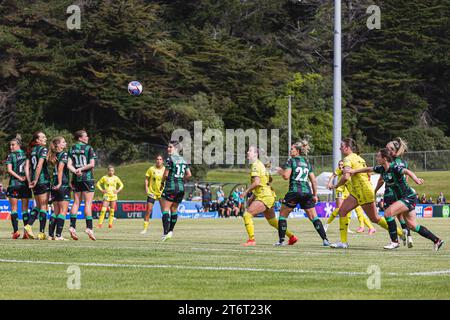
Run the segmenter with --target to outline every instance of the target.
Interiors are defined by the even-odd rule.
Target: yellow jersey
[[[369,189],[373,191],[373,187],[370,181],[369,177],[367,173],[359,173],[351,176],[350,182],[345,185],[350,193],[358,192],[361,190],[365,190]],[[358,155],[353,153],[343,159],[344,167],[349,167],[352,169],[359,169],[367,167],[366,163],[364,159]]]
[[[146,178],[147,178],[149,182],[148,189],[148,195],[152,195],[156,198],[160,198],[162,193],[161,186],[163,176],[165,171],[165,167],[163,165],[159,170],[156,166],[152,166],[147,170],[146,174]]]
[[[269,185],[269,173],[264,164],[258,159],[251,165],[251,172],[250,176],[252,181],[253,176],[254,177],[258,177],[260,178],[260,182],[258,186],[252,191],[256,198],[261,197],[268,196],[272,196],[272,191],[270,186]]]
[[[101,190],[106,190],[105,196],[113,197],[117,195],[113,192],[123,187],[124,186],[120,178],[114,175],[112,176],[104,175],[97,183],[97,188]]]

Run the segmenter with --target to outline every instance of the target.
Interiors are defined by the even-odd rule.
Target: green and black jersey
[[[306,158],[300,156],[296,156],[298,157],[289,158],[284,166],[284,169],[292,169],[289,181],[289,192],[292,192],[304,194],[312,194],[311,187],[309,181],[309,174],[313,173],[313,169],[311,165]]]
[[[48,149],[45,147],[37,145],[32,148],[30,159],[31,171],[31,179],[32,181],[37,180],[37,185],[44,184],[49,184],[50,182],[50,177],[48,169],[47,161]],[[40,159],[44,159],[43,165],[39,177],[35,178],[37,166]]]
[[[396,199],[400,199],[408,197],[415,196],[415,192],[408,184],[405,177],[404,173],[405,167],[401,164],[397,164],[396,162],[392,162],[389,167],[387,172],[384,167],[380,165],[373,167],[373,171],[382,175],[383,180],[385,181],[386,187],[390,188],[394,194]]]
[[[69,156],[73,162],[73,166],[77,169],[81,168],[89,164],[92,159],[97,159],[97,155],[93,149],[90,145],[79,142],[70,148],[69,152]],[[82,172],[82,176],[78,176],[74,174],[72,176],[72,182],[90,182],[94,181],[94,168]]]
[[[166,159],[166,163],[165,167],[169,172],[165,184],[164,190],[169,191],[184,192],[184,179],[185,173],[188,168],[188,165],[184,158],[178,155],[172,155]]]
[[[53,176],[53,184],[54,186],[58,185],[58,168],[60,163],[64,163],[64,166],[62,178],[62,182],[61,186],[64,187],[68,187],[69,185],[69,170],[67,166],[68,160],[68,153],[64,151],[56,154],[57,161],[55,165]]]
[[[25,170],[26,159],[27,160],[26,154],[23,150],[19,149],[18,151],[13,152],[9,154],[6,160],[6,164],[9,165],[8,164],[12,165],[12,171],[13,171],[18,175],[22,177],[26,177]],[[11,175],[9,183],[9,187],[23,186],[27,185],[27,181],[21,181]]]
[[[390,189],[392,188],[386,184],[385,187],[384,198],[385,202],[392,203],[396,201],[397,200],[395,195],[394,190]],[[393,163],[400,167],[407,169],[409,167],[408,166],[407,162],[398,157],[394,159]]]

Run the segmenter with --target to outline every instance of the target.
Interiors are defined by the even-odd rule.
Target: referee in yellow
[[[113,166],[108,166],[108,174],[104,176],[98,181],[96,185],[99,190],[103,193],[103,203],[98,223],[97,228],[101,228],[105,217],[106,212],[109,206],[109,223],[108,227],[112,229],[113,225],[114,215],[116,202],[118,199],[118,193],[121,192],[124,186],[120,178],[115,175],[115,170]]]
[[[149,225],[149,221],[152,211],[155,202],[160,200],[162,194],[163,188],[161,187],[162,181],[163,176],[165,171],[165,167],[163,164],[163,158],[161,155],[157,155],[155,159],[156,161],[155,165],[150,167],[146,172],[145,187],[146,192],[147,196],[147,209],[146,214],[144,218],[144,228],[141,232],[142,235],[146,234]]]

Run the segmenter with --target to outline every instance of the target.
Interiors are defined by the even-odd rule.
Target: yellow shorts
[[[350,194],[347,189],[348,188],[344,188],[343,191],[341,188],[337,188],[339,189],[336,189],[336,198],[346,199]]]
[[[368,185],[363,187],[357,188],[352,188],[352,190],[350,190],[350,194],[356,199],[359,205],[362,205],[370,203],[375,201],[374,188],[370,185],[369,187]]]
[[[104,194],[103,199],[103,201],[109,201],[107,202],[116,201],[118,200],[118,198],[117,194],[112,194],[114,195],[108,194]]]
[[[275,202],[275,197],[271,194],[267,194],[269,195],[265,195],[257,196],[255,197],[254,201],[260,201],[269,209],[273,207]]]

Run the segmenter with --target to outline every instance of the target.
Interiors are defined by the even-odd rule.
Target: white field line
[[[429,256],[424,254],[404,251],[393,253],[395,252],[387,252],[383,250],[379,252],[375,251],[348,250],[336,250],[318,246],[316,251],[310,251],[294,250],[301,247],[297,246],[293,247],[292,250],[269,250],[249,248],[233,249],[228,247],[216,248],[204,247],[205,248],[195,247],[190,247],[183,245],[176,245],[172,244],[168,245],[155,241],[153,242],[150,240],[147,245],[157,245],[153,247],[146,247],[116,246],[112,247],[108,245],[103,245],[99,242],[98,245],[83,245],[75,244],[71,247],[63,246],[63,244],[67,244],[69,242],[62,242],[59,244],[53,244],[46,242],[44,246],[38,246],[44,242],[28,243],[4,243],[16,248],[25,247],[36,247],[48,249],[78,249],[115,249],[130,250],[153,251],[157,250],[170,251],[180,251],[185,252],[185,250],[211,252],[233,252],[249,254],[255,253],[270,254],[293,255],[310,255],[314,256],[325,255],[329,256],[332,255],[353,254],[374,255],[379,256],[381,252],[392,255],[394,257],[404,257],[429,258]],[[450,255],[437,254],[432,258],[448,258]]]
[[[36,264],[51,265],[66,265],[71,266],[71,265],[91,267],[131,268],[140,269],[174,269],[197,270],[220,271],[240,271],[257,272],[280,273],[316,274],[342,275],[347,276],[364,276],[369,275],[365,272],[352,272],[340,271],[318,270],[299,270],[281,269],[259,268],[227,267],[201,266],[175,265],[153,265],[131,264],[120,264],[98,263],[67,262],[20,260],[16,260],[0,259],[0,263]],[[431,276],[450,275],[450,270],[435,270],[437,271],[406,273],[386,273],[387,275],[396,276]]]

